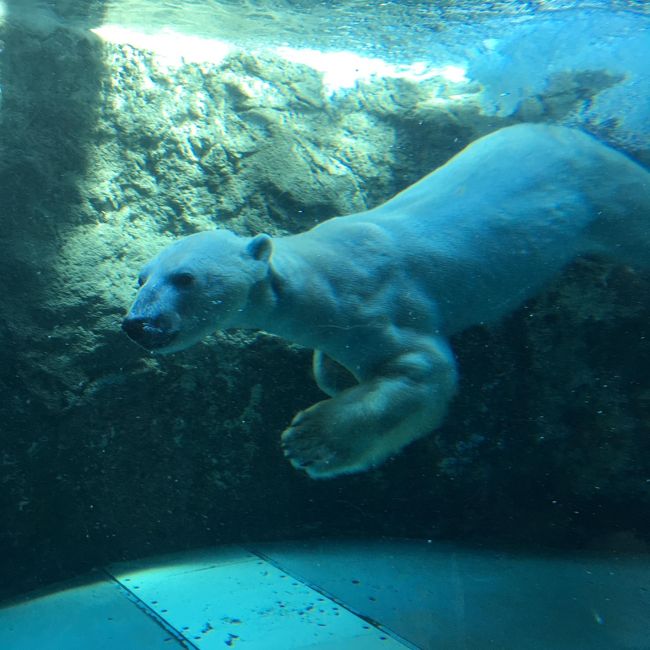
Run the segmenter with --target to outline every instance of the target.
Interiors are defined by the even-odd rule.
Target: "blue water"
[[[650,122],[645,116],[645,108],[650,101],[650,2],[623,0],[508,2],[382,2],[370,13],[365,2],[310,2],[304,1],[246,2],[207,0],[152,2],[148,0],[113,0],[108,2],[60,3],[44,0],[7,0],[6,13],[35,22],[91,28],[110,22],[150,33],[168,29],[205,38],[222,39],[242,47],[285,46],[333,51],[349,51],[399,64],[423,63],[433,65],[443,62],[466,69],[468,78],[482,84],[485,113],[509,117],[524,107],[535,121],[535,98],[564,75],[606,73],[618,81],[598,95],[597,103],[586,102],[580,110],[565,121],[585,127],[626,150],[646,152],[650,147]]]
[[[271,539],[282,545],[291,537],[360,535],[375,539],[388,536],[449,539],[440,563],[450,586],[439,595],[448,627],[458,647],[476,634],[465,608],[463,584],[471,586],[476,620],[481,619],[484,601],[499,584],[499,563],[482,572],[468,566],[459,580],[454,548],[467,542],[493,550],[512,545],[538,571],[537,545],[606,551],[592,606],[590,573],[574,557],[544,564],[542,573],[526,573],[518,585],[551,612],[565,576],[576,578],[578,622],[563,620],[572,639],[582,639],[582,624],[603,648],[650,649],[628,617],[650,621],[646,572],[625,564],[625,581],[616,580],[619,558],[639,553],[638,566],[645,567],[650,540],[647,442],[648,404],[646,275],[626,267],[600,267],[598,260],[584,260],[539,303],[530,303],[496,333],[477,327],[453,340],[462,379],[459,396],[443,429],[374,472],[330,482],[309,480],[283,459],[277,438],[288,417],[318,392],[308,376],[308,356],[262,337],[246,348],[237,336],[164,365],[127,346],[118,324],[127,304],[91,305],[103,330],[85,332],[83,359],[60,344],[71,311],[77,336],[86,319],[86,294],[59,318],[35,287],[48,274],[45,240],[56,240],[50,258],[69,254],[54,221],[67,233],[81,226],[101,231],[100,208],[76,205],[77,195],[58,190],[92,158],[94,141],[57,158],[67,139],[48,136],[77,130],[73,111],[67,124],[66,100],[80,91],[73,76],[62,81],[49,69],[67,72],[64,49],[49,60],[38,59],[39,42],[50,53],[59,42],[77,52],[89,30],[113,24],[150,35],[165,31],[223,41],[245,50],[288,48],[352,53],[396,65],[421,65],[423,71],[452,65],[481,109],[461,113],[463,101],[451,105],[440,129],[449,128],[449,154],[461,148],[462,137],[520,121],[549,122],[584,129],[648,167],[650,163],[650,2],[643,0],[492,2],[455,1],[163,0],[4,0],[0,52],[2,186],[0,194],[5,292],[12,305],[30,301],[37,305],[15,320],[3,310],[0,331],[9,343],[0,362],[2,396],[0,444],[0,599],[116,561],[232,541]],[[399,122],[388,160],[432,160],[437,156],[418,149],[417,123]],[[391,592],[394,601],[358,610],[370,619],[387,606],[402,623],[406,620],[389,569],[380,574],[370,564],[363,578],[379,593]],[[525,621],[544,621],[547,609],[520,616],[508,587],[496,600],[526,637]],[[372,554],[327,577],[357,597],[358,569]],[[37,109],[6,121],[5,107],[20,106],[15,89],[30,91]],[[18,66],[10,48],[25,42],[20,26],[28,26],[31,59]],[[119,140],[134,158],[150,153],[144,137]],[[273,201],[290,212],[276,186],[259,190],[264,208]],[[206,358],[218,361],[215,396],[205,373]],[[410,613],[428,625],[440,633],[435,611]],[[12,141],[30,119],[38,140]],[[32,326],[45,333],[38,349],[52,366],[32,351]],[[338,112],[353,86],[331,91]],[[168,189],[151,184],[132,191],[160,191],[160,202],[169,202]],[[97,133],[90,119],[84,136],[111,139],[110,128]],[[120,282],[135,282],[137,267],[121,270]],[[65,105],[40,107],[39,91]],[[237,387],[242,404],[218,402]],[[77,416],[75,399],[99,416]],[[491,617],[497,639],[508,638],[507,630]],[[212,457],[224,438],[227,459]],[[445,141],[443,137],[422,138],[422,147]],[[196,421],[187,394],[201,406]],[[298,206],[312,217],[321,206]],[[397,170],[394,186],[408,184]],[[162,387],[156,403],[144,402]],[[59,372],[66,392],[51,377]],[[590,292],[581,313],[582,290]],[[168,231],[176,233],[172,209]],[[27,222],[34,237],[22,237]],[[387,187],[372,188],[374,199]],[[112,252],[122,265],[122,249]]]

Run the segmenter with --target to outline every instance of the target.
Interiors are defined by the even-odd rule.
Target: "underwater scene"
[[[650,650],[650,3],[645,0],[553,0],[477,2],[466,0],[244,0],[5,0],[0,3],[0,270],[0,650],[199,648],[310,649]]]

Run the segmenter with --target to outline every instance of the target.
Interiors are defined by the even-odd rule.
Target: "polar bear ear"
[[[260,234],[256,236],[248,243],[247,248],[248,253],[255,259],[259,261],[266,262],[270,258],[273,248],[273,242],[271,237],[266,234]]]

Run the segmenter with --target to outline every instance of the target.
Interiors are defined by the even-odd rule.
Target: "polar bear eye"
[[[146,280],[145,276],[144,275],[140,275],[137,280],[137,285],[138,287],[142,287],[144,284]]]
[[[195,279],[194,275],[188,272],[181,272],[174,274],[171,278],[171,282],[177,287],[182,288],[186,288],[190,286],[194,283]]]

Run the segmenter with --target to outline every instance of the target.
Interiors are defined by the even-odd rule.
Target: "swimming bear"
[[[194,234],[172,243],[142,268],[139,291],[122,325],[132,339],[148,350],[167,353],[185,349],[219,328],[259,328],[314,350],[313,369],[316,383],[329,397],[298,413],[282,435],[283,450],[293,465],[314,477],[331,477],[372,468],[439,425],[457,388],[457,369],[448,337],[472,325],[494,323],[537,292],[579,254],[594,252],[608,255],[624,264],[647,267],[650,262],[650,171],[580,130],[541,124],[522,124],[498,130],[472,143],[443,166],[378,207],[356,214],[330,219],[303,233],[274,239],[265,234],[245,238],[223,229]]]

